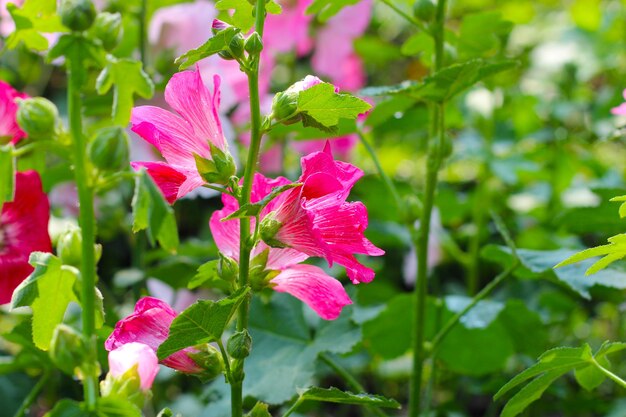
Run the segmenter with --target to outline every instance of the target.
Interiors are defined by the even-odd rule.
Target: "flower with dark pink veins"
[[[270,247],[263,242],[259,242],[253,249],[251,254],[252,264],[263,263],[263,270],[260,274],[263,279],[268,280],[263,283],[278,292],[285,292],[303,301],[322,318],[328,320],[336,319],[340,314],[343,307],[352,303],[343,286],[339,281],[329,275],[321,268],[311,265],[299,264],[310,256],[295,249]],[[221,221],[227,216],[239,208],[237,201],[233,197],[223,194],[222,199],[225,208],[213,213],[210,220],[210,227],[214,238],[221,253],[238,261],[239,257],[239,219]],[[262,199],[270,193],[273,188],[292,183],[288,179],[281,177],[274,179],[269,179],[258,173],[254,177],[251,200],[253,203]],[[284,203],[287,194],[283,193],[271,201],[260,213],[260,217],[264,217]],[[255,228],[255,222],[252,218],[251,231]]]
[[[347,197],[353,185],[364,173],[352,164],[334,160],[328,144],[323,151],[314,153],[302,158],[303,173],[299,180],[304,185],[286,192],[283,202],[275,211],[264,218],[260,228],[263,240],[271,246],[296,249],[310,256],[324,257],[332,265],[335,261],[346,268],[348,277],[355,283],[372,281],[374,277],[374,271],[358,262],[353,254],[364,254],[372,256],[379,256],[385,253],[365,238],[364,232],[368,224],[367,210],[361,202],[346,202]]]
[[[0,305],[11,301],[12,294],[16,287],[32,272],[33,268],[28,262],[30,253],[35,251],[52,252],[50,237],[48,233],[49,211],[49,204],[48,199],[42,188],[42,184],[39,175],[36,171],[17,172],[15,180],[15,191],[14,200],[3,205],[0,214]]]
[[[198,71],[184,71],[173,75],[167,85],[165,91],[165,100],[178,114],[153,106],[140,106],[133,109],[131,117],[131,129],[147,142],[156,147],[166,162],[131,162],[135,169],[145,168],[171,204],[194,189],[204,185],[207,181],[198,170],[197,161],[202,160],[204,165],[210,164],[219,165],[218,159],[226,159],[231,166],[230,170],[234,171],[234,163],[228,151],[218,114],[220,98],[219,88],[220,82],[219,76],[214,76],[214,90],[212,95],[204,84]],[[218,165],[215,175],[222,174]]]
[[[18,109],[16,99],[21,98],[28,98],[27,94],[19,92],[6,82],[0,81],[0,145],[6,143],[11,143],[15,144],[25,137],[26,135],[19,126],[16,120],[16,116]]]
[[[147,345],[155,352],[162,343],[168,338],[170,324],[179,315],[167,303],[152,297],[144,297],[137,302],[133,313],[117,323],[114,330],[105,343],[106,350],[112,351],[124,345],[135,342]],[[193,348],[187,348],[172,354],[160,362],[166,366],[187,374],[201,374],[204,370],[189,356],[196,354],[197,350]]]

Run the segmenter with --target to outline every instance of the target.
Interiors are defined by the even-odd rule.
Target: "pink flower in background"
[[[331,264],[336,262],[346,267],[348,276],[353,283],[370,282],[374,277],[374,272],[357,261],[353,254],[366,254],[372,256],[379,256],[385,253],[364,237],[364,232],[368,225],[367,210],[361,202],[345,202],[353,184],[364,174],[361,170],[350,164],[334,160],[328,146],[321,152],[316,152],[301,159],[303,172],[299,180],[304,186],[286,192],[283,203],[271,216],[272,221],[277,222],[278,229],[270,238],[273,245],[284,245],[312,256],[324,257]]]
[[[287,53],[295,50],[298,56],[303,56],[310,52],[313,45],[313,39],[310,35],[310,26],[314,16],[305,14],[306,9],[312,2],[312,0],[280,0],[279,2],[282,7],[282,13],[277,15],[268,14],[266,19],[264,31],[264,43],[265,47],[263,53],[275,55],[279,53]]]
[[[194,189],[206,183],[197,170],[194,154],[210,160],[211,156],[209,142],[222,151],[227,151],[227,146],[222,130],[218,112],[220,97],[219,88],[220,82],[219,75],[214,77],[215,88],[213,94],[206,88],[199,73],[195,71],[184,71],[174,75],[167,84],[165,91],[165,100],[178,114],[153,106],[140,106],[133,109],[131,117],[131,129],[147,142],[156,147],[167,162],[131,162],[132,166],[137,169],[145,167],[170,203],[182,197]]]
[[[17,172],[15,180],[15,193],[14,200],[3,205],[0,214],[0,305],[10,302],[14,289],[32,272],[33,268],[28,262],[30,253],[35,251],[52,252],[50,237],[48,233],[49,211],[49,204],[48,199],[42,188],[42,184],[38,173],[34,171]]]
[[[303,301],[321,317],[327,320],[336,319],[340,314],[343,307],[352,303],[341,283],[316,266],[299,264],[308,258],[308,254],[289,248],[272,248],[261,242],[252,250],[251,259],[268,250],[267,271],[280,271],[278,275],[271,280],[270,284],[275,291],[285,292]],[[234,259],[239,261],[239,220],[220,221],[225,217],[239,208],[237,201],[228,195],[223,195],[224,208],[213,213],[210,220],[210,228],[220,252]],[[270,193],[272,188],[291,183],[285,178],[269,179],[260,174],[256,174],[254,179],[252,193],[252,202],[258,201]],[[286,197],[284,192],[268,204],[262,211],[260,217],[264,217],[283,203]],[[254,228],[254,220],[251,226],[251,232]]]
[[[167,303],[152,297],[144,297],[138,301],[132,314],[117,323],[113,332],[105,342],[106,350],[111,351],[130,343],[137,342],[147,345],[155,352],[162,343],[167,339],[169,332],[169,327],[178,314]],[[192,348],[187,348],[173,354],[160,362],[164,365],[184,373],[193,374],[204,372],[188,354],[197,352]]]
[[[626,116],[626,102],[624,103],[623,103],[618,106],[611,109],[611,113],[615,115]],[[626,101],[626,90],[623,91],[623,96]]]
[[[140,388],[145,391],[150,389],[159,370],[158,359],[153,349],[142,343],[132,342],[120,346],[109,352],[108,359],[110,371],[108,372],[115,377],[121,377],[132,368],[136,366],[136,371],[140,380]]]
[[[15,24],[6,6],[10,3],[14,4],[20,8],[25,0],[3,0],[0,4],[0,35],[5,38],[9,36],[15,29]]]
[[[16,99],[21,98],[26,98],[29,96],[24,93],[19,92],[6,82],[0,81],[0,144],[6,143],[7,141],[14,144],[18,142],[26,136],[19,126],[16,120],[16,116],[18,109]]]

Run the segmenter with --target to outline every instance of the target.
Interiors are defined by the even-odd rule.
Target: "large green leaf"
[[[333,387],[327,389],[316,387],[311,387],[300,392],[300,399],[303,401],[309,400],[321,402],[325,402],[371,406],[400,409],[401,405],[396,401],[382,396],[363,393],[355,394],[350,392],[342,391]]]
[[[348,94],[335,93],[335,87],[329,83],[320,83],[299,93],[297,103],[298,110],[326,128],[336,127],[341,119],[356,119],[357,116],[364,113],[371,108],[370,104],[359,98]]]
[[[146,99],[152,97],[154,90],[154,84],[149,76],[144,72],[141,62],[130,59],[118,59],[110,55],[107,58],[107,64],[98,76],[96,83],[96,87],[99,94],[104,94],[113,87],[114,95],[112,111],[113,122],[119,126],[126,127],[130,119],[131,112],[134,102],[134,94]]]
[[[141,170],[136,176],[134,197],[132,201],[133,215],[133,233],[146,229],[148,237],[152,244],[157,240],[164,249],[174,252],[178,246],[179,242],[177,226],[172,207],[168,204],[163,195],[145,170]]]
[[[241,289],[230,296],[219,301],[199,300],[180,314],[171,324],[168,337],[158,348],[157,355],[161,360],[184,348],[206,343],[214,342],[220,339],[225,328],[248,293],[248,289]]]
[[[12,308],[30,306],[33,313],[33,341],[38,348],[45,350],[49,348],[53,333],[56,326],[61,323],[68,305],[72,301],[78,301],[73,290],[75,284],[79,274],[78,270],[74,267],[63,265],[60,259],[49,253],[33,252],[29,261],[36,269],[15,289],[12,300]]]
[[[175,62],[179,65],[179,69],[183,70],[191,66],[197,62],[205,58],[227,49],[229,44],[234,36],[238,33],[240,33],[240,29],[233,27],[229,27],[219,32],[214,36],[210,38],[203,44],[197,48],[191,50],[178,57]]]

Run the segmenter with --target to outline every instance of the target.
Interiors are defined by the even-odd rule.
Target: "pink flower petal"
[[[137,366],[136,370],[140,380],[140,388],[145,391],[150,389],[159,370],[158,360],[154,351],[148,346],[144,344],[135,342],[131,342],[121,346],[109,352],[108,358],[110,374],[117,377],[121,377],[132,367]]]
[[[626,116],[626,103],[623,103],[618,106],[611,109],[611,113],[614,115]]]
[[[169,165],[163,162],[131,162],[131,166],[137,170],[142,168],[146,168],[147,172],[152,178],[170,204],[182,197],[194,189],[203,185],[204,181],[196,171],[191,171]]]
[[[303,264],[286,269],[273,279],[271,283],[275,285],[273,289],[280,292],[285,292],[299,299],[305,303],[311,308],[322,318],[326,320],[333,320],[339,317],[343,307],[352,303],[343,286],[339,281],[328,275],[320,268],[315,266]]]
[[[17,123],[16,118],[18,107],[17,103],[15,102],[17,98],[26,98],[29,96],[17,91],[9,84],[0,80],[0,138],[7,137],[11,143],[15,144],[25,137],[26,135],[22,130]]]

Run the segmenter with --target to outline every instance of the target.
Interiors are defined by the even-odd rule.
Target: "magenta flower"
[[[36,171],[17,172],[15,182],[15,193],[14,200],[3,205],[0,214],[0,305],[11,301],[12,294],[16,287],[32,272],[33,268],[28,262],[30,253],[35,251],[52,252],[50,237],[48,233],[49,211],[49,204],[48,199],[42,188],[42,184],[39,175]]]
[[[16,115],[18,110],[18,106],[16,102],[16,98],[28,98],[27,94],[19,92],[7,83],[0,81],[0,144],[8,142],[15,144],[25,137],[26,135],[19,126],[16,120]]]
[[[171,307],[161,300],[151,297],[144,297],[137,302],[133,313],[117,323],[114,330],[105,343],[106,350],[112,351],[126,344],[137,342],[147,345],[155,352],[162,343],[168,338],[170,324],[178,314]],[[166,366],[187,374],[196,374],[204,371],[189,355],[198,352],[192,348],[187,348],[173,354],[160,362]]]
[[[132,368],[136,366],[136,372],[140,380],[140,388],[145,391],[150,389],[159,370],[158,360],[154,351],[148,346],[144,344],[135,342],[131,342],[120,346],[109,352],[108,359],[110,371],[108,372],[114,377],[121,377]]]
[[[149,143],[156,147],[167,162],[131,162],[135,169],[145,167],[170,203],[182,197],[194,189],[203,185],[205,181],[197,170],[195,155],[211,161],[212,157],[209,142],[221,151],[227,152],[227,146],[224,138],[218,113],[220,98],[219,88],[220,80],[219,76],[214,76],[214,91],[212,95],[206,88],[198,71],[184,71],[174,75],[167,84],[165,91],[165,100],[178,114],[153,106],[140,106],[133,109],[131,117],[132,130]]]
[[[345,202],[353,184],[364,174],[361,170],[350,164],[334,160],[328,144],[323,151],[314,153],[302,158],[303,173],[299,180],[305,185],[285,193],[284,201],[278,209],[264,219],[265,231],[264,240],[274,246],[292,248],[312,256],[324,257],[331,265],[336,262],[346,267],[348,276],[353,283],[370,282],[374,277],[374,271],[359,263],[353,254],[366,254],[372,256],[379,256],[385,253],[363,236],[368,224],[367,211],[361,202]]]
[[[279,273],[269,281],[269,286],[276,291],[285,292],[303,301],[322,318],[328,320],[336,319],[340,314],[343,307],[352,303],[341,283],[324,272],[320,267],[299,264],[308,258],[307,254],[291,248],[275,248],[267,246],[264,242],[260,242],[252,251],[251,258],[254,259],[265,251],[268,251],[268,259],[265,268],[266,272],[275,271]],[[225,217],[237,209],[239,205],[235,199],[227,195],[223,195],[224,209],[214,212],[210,220],[210,228],[220,252],[234,259],[239,261],[239,220],[220,221]],[[270,193],[272,188],[291,183],[288,179],[281,177],[271,180],[257,173],[254,178],[252,193],[252,202],[258,201]],[[262,218],[284,203],[286,196],[284,192],[261,211]],[[251,232],[255,227],[252,220]]]
[[[626,102],[624,103],[623,103],[618,106],[611,109],[611,113],[615,115],[626,116]],[[623,92],[623,96],[626,101],[626,88]]]

